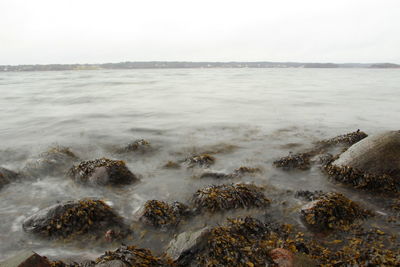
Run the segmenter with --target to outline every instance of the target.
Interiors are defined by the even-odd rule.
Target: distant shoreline
[[[400,68],[400,65],[391,63],[321,63],[309,63],[287,62],[188,62],[166,61],[151,61],[149,62],[125,62],[115,63],[93,64],[54,64],[32,65],[0,65],[0,72],[15,72],[38,71],[56,71],[79,70],[98,70],[121,69],[181,69],[204,68],[374,68],[379,69],[396,68]]]

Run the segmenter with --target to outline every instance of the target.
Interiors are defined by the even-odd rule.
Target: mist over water
[[[149,199],[187,202],[197,189],[212,183],[251,182],[284,190],[331,190],[351,192],[350,198],[369,203],[365,196],[332,183],[315,168],[308,171],[287,173],[273,168],[272,163],[275,159],[311,146],[313,142],[360,129],[370,134],[386,130],[399,129],[400,100],[400,77],[397,69],[170,69],[152,70],[127,70],[7,73],[0,73],[0,166],[19,171],[28,160],[55,145],[67,146],[83,160],[105,157],[125,160],[130,170],[141,177],[141,182],[121,189],[87,187],[76,185],[69,178],[44,176],[36,180],[20,182],[9,185],[0,191],[0,261],[22,248],[31,248],[48,255],[89,253],[100,254],[104,249],[78,244],[68,245],[35,239],[23,233],[21,225],[24,218],[43,208],[60,201],[90,197],[103,198],[115,208],[128,222],[132,221],[134,213]],[[229,180],[199,179],[195,176],[202,172],[201,168],[169,170],[161,168],[168,160],[179,161],[190,155],[211,150],[216,152],[216,163],[211,170],[230,172],[241,166],[260,167],[262,174]],[[119,155],[113,154],[112,149],[142,138],[150,141],[155,150],[150,153]],[[296,215],[287,215],[295,221]],[[285,198],[277,195],[270,198]],[[152,244],[143,242],[144,246]]]

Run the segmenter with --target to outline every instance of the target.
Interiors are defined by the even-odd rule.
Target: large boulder
[[[47,258],[41,256],[34,252],[28,251],[23,251],[8,259],[0,264],[1,267],[52,267],[52,266],[50,262]]]
[[[4,186],[18,179],[19,178],[19,174],[10,170],[0,167],[0,189]]]
[[[22,171],[28,176],[36,177],[49,175],[51,176],[64,175],[68,169],[78,158],[69,148],[65,147],[58,146],[52,148],[47,151],[40,154],[36,157],[29,160],[24,167]]]
[[[351,184],[356,187],[380,191],[394,191],[398,192],[400,189],[400,131],[390,131],[384,133],[368,137],[355,144],[342,154],[331,164],[326,167],[328,174],[340,182]]]
[[[24,220],[23,225],[23,231],[47,238],[66,238],[79,237],[83,234],[92,234],[95,236],[104,237],[104,233],[112,229],[116,236],[122,237],[126,235],[129,230],[125,225],[122,218],[115,213],[107,204],[100,200],[86,199],[76,201],[69,201],[56,204],[41,210]]]
[[[106,158],[97,159],[88,161],[83,161],[79,164],[71,168],[68,173],[68,176],[75,180],[76,182],[84,184],[99,185],[127,185],[138,181],[137,176],[130,171],[127,167],[124,161],[120,160],[111,160]]]

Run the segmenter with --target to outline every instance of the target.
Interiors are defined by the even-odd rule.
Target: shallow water
[[[124,159],[131,170],[141,176],[141,182],[122,189],[82,187],[63,177],[51,177],[44,175],[36,180],[11,184],[0,191],[0,261],[25,247],[52,256],[86,253],[93,255],[101,253],[103,249],[80,244],[71,245],[34,239],[22,233],[21,224],[23,219],[40,209],[59,201],[93,196],[107,200],[127,221],[131,221],[135,212],[149,199],[187,202],[196,189],[211,183],[222,183],[211,179],[199,179],[195,177],[202,169],[188,169],[168,170],[161,168],[168,160],[180,160],[195,152],[216,151],[217,162],[211,169],[229,172],[241,166],[259,167],[263,170],[261,174],[223,182],[252,182],[276,189],[268,191],[276,201],[284,200],[285,195],[272,193],[288,190],[334,190],[344,192],[350,197],[378,209],[366,196],[331,183],[316,167],[308,171],[287,173],[273,168],[272,163],[275,159],[311,146],[315,141],[360,129],[370,134],[399,128],[400,75],[398,70],[356,69],[172,69],[168,70],[125,70],[0,73],[0,166],[15,170],[20,170],[29,159],[55,145],[69,146],[81,159],[94,159],[102,156]],[[155,149],[152,153],[144,154],[114,155],[111,149],[141,138],[149,140]],[[210,221],[219,222],[219,216]],[[295,214],[290,216],[295,222]],[[143,242],[144,246],[153,244]]]

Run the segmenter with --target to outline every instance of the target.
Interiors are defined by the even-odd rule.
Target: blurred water
[[[264,185],[271,185],[283,190],[316,189],[345,191],[346,189],[330,183],[317,169],[287,174],[270,166],[273,160],[292,151],[298,151],[311,145],[314,141],[360,129],[369,133],[392,129],[399,129],[400,99],[400,76],[398,70],[356,69],[172,69],[168,70],[122,70],[0,73],[0,166],[15,170],[20,170],[28,159],[56,144],[68,146],[83,159],[92,159],[104,156],[116,158],[110,151],[110,147],[122,145],[140,138],[148,139],[156,149],[152,154],[121,156],[127,163],[130,169],[141,176],[141,182],[123,189],[79,187],[63,177],[41,176],[38,180],[12,184],[0,191],[0,261],[21,248],[32,248],[52,254],[66,254],[83,249],[26,237],[21,229],[21,222],[27,216],[57,201],[92,196],[106,199],[129,221],[137,209],[148,199],[187,201],[196,189],[211,183],[221,183],[210,179],[196,179],[197,169],[166,170],[161,167],[169,160],[179,160],[192,153],[213,149],[227,150],[215,155],[218,161],[211,169],[228,172],[243,165],[263,168],[262,174],[233,181],[249,181]],[[93,248],[85,248],[86,252],[102,252]],[[365,196],[354,195],[355,199]],[[231,145],[238,147],[231,151]]]

